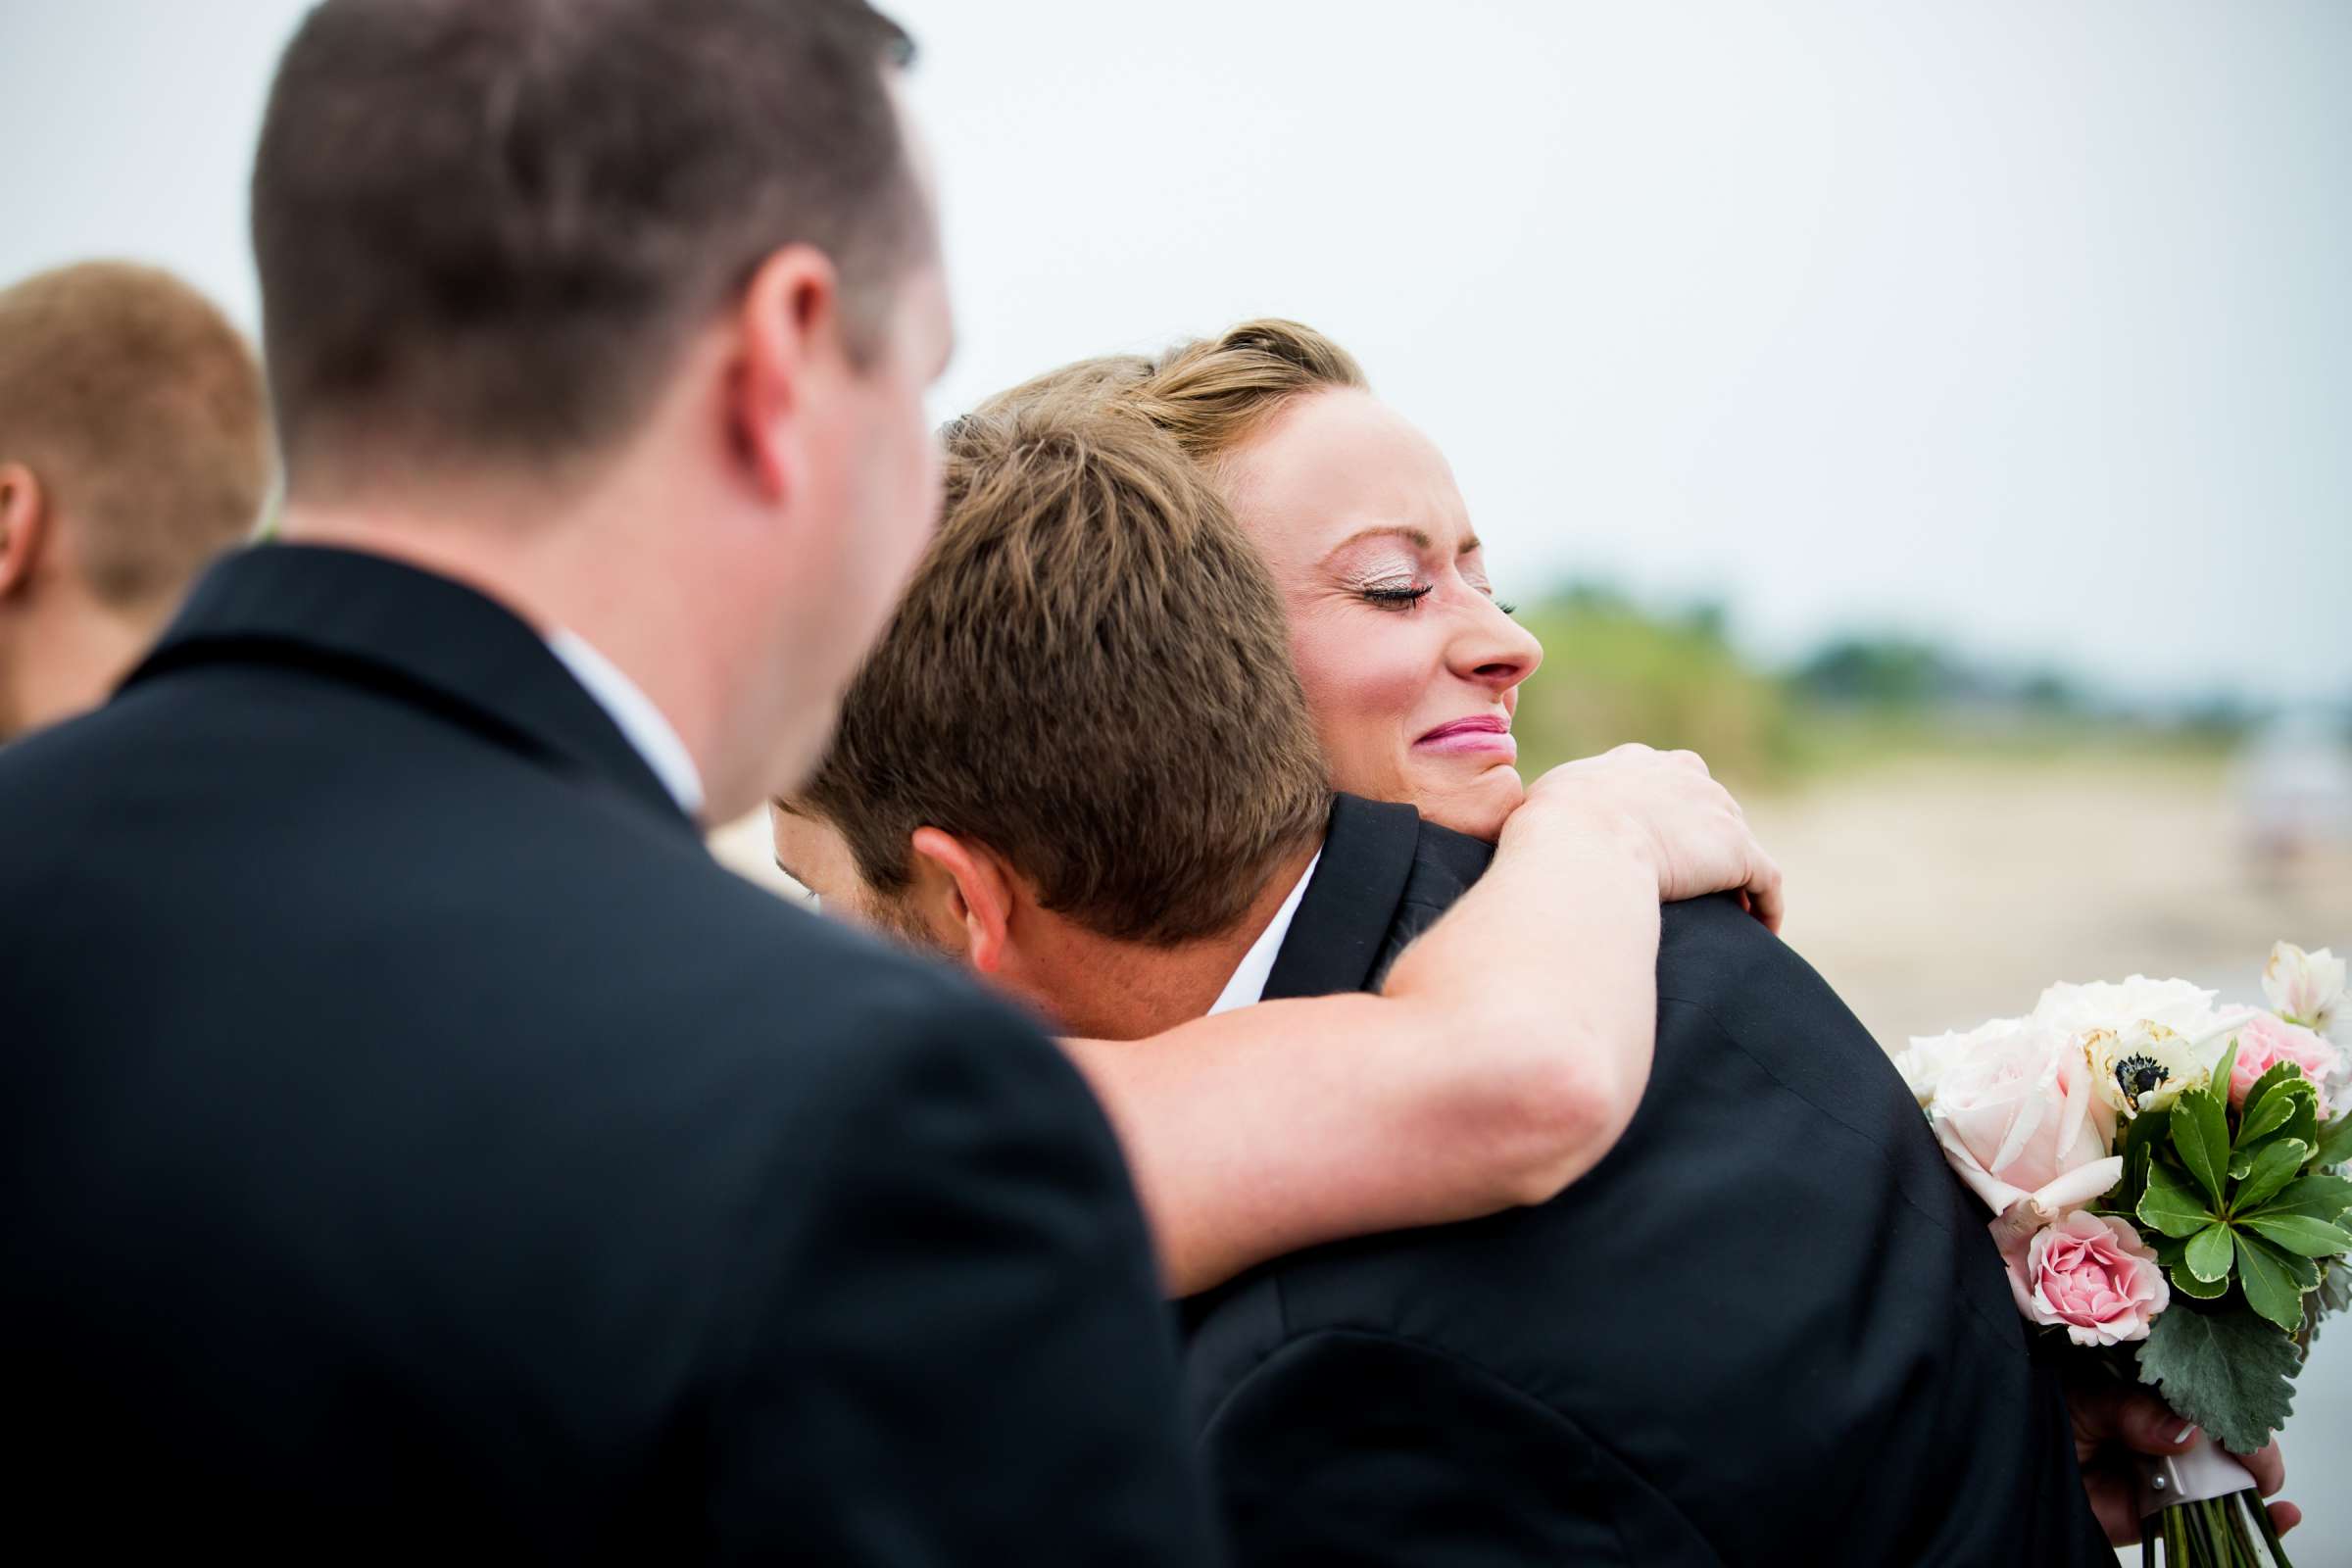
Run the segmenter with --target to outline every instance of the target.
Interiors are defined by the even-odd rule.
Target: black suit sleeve
[[[1218,1408],[1200,1439],[1212,1483],[1222,1498],[1237,1568],[1326,1562],[1476,1568],[1580,1565],[1712,1563],[1714,1559],[1679,1515],[1556,1412],[1477,1366],[1436,1349],[1370,1332],[1325,1331],[1291,1341],[1242,1380]]]
[[[970,1004],[900,1039],[859,1044],[856,1078],[819,1148],[786,1152],[780,1182],[824,1182],[828,1201],[796,1205],[809,1227],[764,1263],[770,1279],[790,1280],[749,1312],[744,1346],[716,1421],[710,1523],[720,1558],[779,1557],[843,1564],[1048,1563],[1195,1564],[1211,1560],[1209,1515],[1181,1428],[1172,1337],[1138,1205],[1105,1118],[1058,1051],[994,1008]],[[824,1496],[809,1496],[811,1458],[823,1454]]]

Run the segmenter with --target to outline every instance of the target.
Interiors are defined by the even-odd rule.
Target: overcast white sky
[[[1779,656],[1845,626],[1913,628],[2005,659],[2058,662],[2134,692],[2352,693],[2352,5],[2340,0],[1948,0],[1944,3],[1376,3],[1372,0],[901,0],[924,51],[915,93],[942,161],[964,352],[939,397],[941,414],[1063,359],[1214,329],[1246,314],[1288,313],[1334,332],[1450,455],[1508,594],[1569,574],[1607,575],[1656,598],[1723,596],[1753,645]],[[244,238],[243,180],[270,69],[302,0],[0,0],[0,279],[89,254],[136,255],[182,270],[250,325],[258,314]]]

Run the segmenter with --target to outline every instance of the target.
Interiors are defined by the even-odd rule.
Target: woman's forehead
[[[1385,541],[1400,549],[1463,552],[1476,545],[1450,466],[1428,437],[1390,408],[1357,389],[1336,389],[1297,400],[1250,441],[1228,456],[1222,467],[1236,514],[1271,556],[1284,563],[1316,562],[1336,551]]]

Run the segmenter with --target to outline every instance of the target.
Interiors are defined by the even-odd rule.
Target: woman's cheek
[[[1399,735],[1421,708],[1428,684],[1413,667],[1380,658],[1378,647],[1359,644],[1352,651],[1298,649],[1298,664],[1307,699],[1315,712],[1353,732],[1392,737]]]
[[[1381,727],[1348,702],[1346,693],[1307,681],[1306,692],[1313,726],[1325,755],[1335,787],[1352,793],[1378,793],[1388,781],[1380,775],[1393,769],[1381,767],[1377,738]]]

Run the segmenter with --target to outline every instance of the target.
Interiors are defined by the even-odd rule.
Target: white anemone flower
[[[2210,1086],[2213,1065],[2198,1042],[2153,1020],[2135,1019],[2117,1028],[2093,1028],[2081,1037],[2096,1095],[2109,1107],[2127,1116],[2167,1108],[2183,1094]]]

